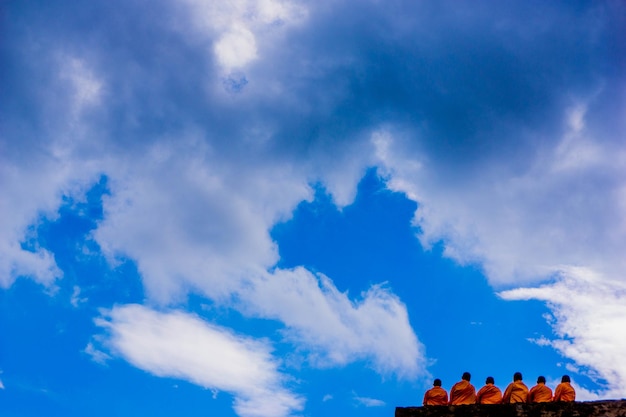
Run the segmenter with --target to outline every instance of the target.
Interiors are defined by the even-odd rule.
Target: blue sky
[[[468,370],[478,388],[490,374],[503,389],[519,370],[529,386],[542,374],[553,387],[564,373],[571,375],[580,400],[626,397],[626,176],[626,6],[620,2],[532,2],[278,1],[94,1],[7,1],[0,6],[0,310],[0,413],[4,416],[57,416],[206,415],[264,417],[339,415],[390,416],[396,406],[418,405],[435,377],[448,389]]]

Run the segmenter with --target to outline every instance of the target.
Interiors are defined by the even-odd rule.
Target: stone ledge
[[[405,407],[397,407],[395,411],[395,417],[626,417],[626,399],[620,400],[610,400],[587,402],[557,402],[526,404],[467,405],[447,406]]]

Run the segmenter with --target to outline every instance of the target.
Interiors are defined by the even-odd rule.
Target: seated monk
[[[513,378],[513,382],[508,385],[503,396],[502,403],[523,403],[527,402],[528,393],[529,391],[526,385],[522,381],[522,375],[520,372],[516,372]]]
[[[476,404],[500,404],[502,400],[502,392],[498,387],[494,385],[495,382],[493,377],[489,376],[486,380],[486,385],[479,390],[476,395]]]
[[[440,379],[435,379],[433,384],[433,388],[427,390],[424,396],[423,404],[424,406],[437,405],[448,405],[448,395],[446,391],[441,387],[442,384]]]
[[[544,376],[539,376],[537,380],[537,385],[531,388],[528,394],[528,403],[537,403],[548,402],[552,401],[552,389],[545,385],[546,380]]]
[[[576,396],[574,388],[570,384],[570,378],[568,375],[564,375],[560,384],[556,388],[553,401],[557,402],[558,401],[575,401],[575,396]]]
[[[469,372],[465,372],[462,376],[462,380],[453,385],[450,391],[449,404],[452,405],[457,405],[474,404],[476,401],[476,393],[475,388],[470,382],[471,376]]]

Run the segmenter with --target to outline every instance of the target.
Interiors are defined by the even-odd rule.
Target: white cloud
[[[370,398],[368,397],[361,397],[359,396],[355,393],[353,393],[353,400],[358,404],[356,405],[361,405],[367,407],[379,407],[384,406],[387,404],[385,402],[379,399]]]
[[[335,287],[329,278],[315,276],[304,269],[267,271],[278,261],[277,251],[268,231],[277,220],[288,218],[298,202],[311,197],[307,172],[285,165],[256,163],[234,168],[233,163],[218,160],[209,147],[191,138],[172,143],[161,142],[127,166],[119,164],[109,171],[116,173],[110,178],[111,194],[104,200],[104,218],[93,235],[109,257],[127,256],[135,260],[150,298],[165,304],[181,299],[188,291],[198,292],[224,305],[232,305],[233,295],[239,302],[237,308],[252,315],[279,320],[286,325],[288,337],[301,348],[312,351],[309,359],[315,366],[338,366],[357,360],[367,360],[378,371],[412,378],[424,371],[424,349],[412,330],[404,304],[387,289],[374,285],[355,302]]]
[[[257,51],[256,42],[253,34],[245,28],[241,27],[234,27],[228,32],[222,35],[215,44],[214,50],[221,65],[229,69],[242,67],[257,57]]]
[[[103,81],[88,66],[86,61],[75,56],[62,56],[58,58],[61,63],[61,71],[59,75],[61,79],[70,83],[67,90],[70,96],[71,109],[70,114],[75,123],[80,121],[78,119],[83,111],[100,103],[103,87]]]
[[[267,272],[279,259],[268,231],[277,221],[287,219],[298,203],[312,197],[310,182],[321,179],[341,205],[349,204],[355,194],[355,187],[371,158],[368,152],[355,152],[356,144],[318,150],[314,160],[303,163],[297,159],[278,159],[252,138],[239,138],[246,145],[226,158],[202,130],[191,127],[172,136],[163,136],[119,150],[112,139],[101,136],[96,127],[83,119],[85,106],[101,103],[105,83],[94,78],[95,72],[85,60],[70,60],[59,67],[61,83],[70,102],[76,101],[59,120],[58,131],[51,132],[46,147],[52,151],[43,155],[35,170],[15,164],[13,176],[2,174],[8,194],[15,197],[1,202],[8,206],[2,221],[6,221],[8,233],[0,241],[6,246],[0,265],[6,270],[1,283],[7,287],[19,275],[31,275],[39,281],[49,283],[61,275],[51,255],[44,250],[34,253],[21,250],[17,243],[42,210],[53,219],[64,195],[79,198],[101,173],[107,175],[110,194],[103,196],[104,217],[92,235],[115,266],[117,257],[128,257],[136,261],[150,299],[165,304],[178,301],[190,291],[198,292],[218,302],[230,304],[232,295],[242,297],[248,305],[239,307],[251,313],[280,320],[287,325],[289,338],[303,348],[312,350],[311,363],[321,366],[342,365],[355,360],[368,360],[378,371],[411,377],[423,371],[423,349],[409,324],[405,306],[389,290],[373,287],[353,302],[326,278],[319,279],[304,270]],[[307,319],[323,313],[332,325],[327,328]],[[290,295],[300,302],[276,308],[276,300]],[[86,352],[102,363],[108,358],[89,345]],[[71,301],[77,305],[80,301],[80,289],[76,286]],[[12,165],[2,167],[10,175]],[[285,284],[285,288],[276,287],[277,282]],[[308,295],[297,291],[312,291]]]
[[[626,327],[626,295],[623,288],[626,277],[626,215],[624,193],[626,185],[626,150],[621,143],[606,139],[587,125],[586,117],[596,102],[579,100],[576,105],[562,109],[563,121],[560,137],[547,139],[538,146],[528,133],[517,138],[532,142],[528,149],[521,148],[515,161],[503,159],[501,153],[479,155],[477,162],[451,159],[459,166],[423,151],[406,136],[421,135],[421,131],[407,133],[387,127],[373,134],[371,140],[376,147],[383,174],[388,175],[390,188],[404,193],[419,204],[413,221],[420,230],[419,238],[426,249],[441,240],[445,246],[444,254],[463,264],[471,263],[482,266],[491,284],[498,288],[539,285],[559,272],[563,276],[556,284],[502,292],[506,299],[537,299],[545,301],[554,310],[557,340],[539,339],[539,343],[551,345],[562,355],[589,369],[592,378],[609,383],[604,396],[620,396],[626,389],[626,368],[620,365],[626,362],[626,340],[623,332],[616,330]]]
[[[10,286],[18,276],[23,276],[32,277],[38,281],[49,285],[57,278],[62,276],[62,273],[56,264],[52,255],[46,249],[37,248],[35,252],[22,249],[18,244],[13,243],[9,243],[5,241],[0,249],[2,253],[0,257],[0,286],[6,288]]]
[[[105,319],[97,319],[98,325],[107,329],[107,338],[102,342],[114,354],[120,356],[135,366],[157,376],[179,378],[207,388],[226,391],[235,396],[234,409],[241,417],[275,417],[286,416],[302,408],[303,400],[284,386],[284,378],[278,370],[280,364],[272,357],[270,346],[263,342],[236,335],[227,330],[207,323],[195,316],[179,312],[160,313],[139,305],[114,306]]]
[[[576,393],[576,401],[591,401],[606,400],[607,398],[604,393],[601,393],[590,391],[585,388],[578,385],[576,381],[574,375],[573,377],[570,372],[571,384],[574,388]],[[551,387],[556,388],[561,381],[561,378],[557,378],[553,379],[548,378],[545,384]]]
[[[258,43],[263,42],[264,35],[286,25],[296,23],[302,20],[306,13],[305,9],[295,2],[278,0],[265,0],[261,1],[241,0],[225,2],[218,2],[195,0],[187,0],[191,13],[191,18],[199,32],[210,38],[216,38],[213,44],[213,50],[219,64],[224,72],[228,73],[236,69],[241,69],[258,58],[259,48]]]
[[[607,393],[600,393],[588,390],[585,388],[580,386],[572,381],[571,385],[574,387],[576,394],[576,401],[598,401],[607,399]],[[554,382],[553,386],[557,386],[559,381]],[[613,398],[620,399],[623,397],[618,395],[618,396]]]
[[[626,283],[608,280],[584,268],[564,268],[556,282],[535,288],[519,288],[502,292],[500,296],[508,300],[522,300],[535,299],[547,302],[554,315],[553,327],[557,337],[554,341],[546,338],[540,338],[541,344],[551,346],[564,356],[573,359],[578,367],[568,367],[569,371],[586,372],[579,367],[586,369],[590,377],[608,385],[604,391],[587,394],[599,395],[605,398],[620,398],[626,390],[626,334],[622,331],[626,326]]]
[[[81,291],[80,287],[75,285],[74,287],[73,285],[73,291],[70,299],[70,303],[75,307],[78,307],[79,305],[88,301],[88,297],[81,297]]]
[[[389,290],[379,285],[373,286],[361,295],[359,300],[353,300],[336,288],[330,279],[322,275],[317,277],[302,267],[291,270],[276,270],[271,274],[253,281],[239,293],[248,306],[243,308],[261,316],[278,319],[287,326],[289,337],[312,351],[310,358],[317,366],[344,365],[353,361],[367,359],[377,371],[412,378],[425,372],[424,349],[412,330],[405,305]]]
[[[553,173],[570,172],[574,172],[588,168],[592,169],[603,164],[606,160],[605,150],[599,145],[585,135],[585,120],[586,106],[582,103],[571,108],[566,111],[566,130],[560,142],[556,148],[552,156],[553,160],[550,165]]]
[[[5,195],[9,197],[0,199],[0,210],[3,214],[0,218],[0,286],[9,287],[18,276],[29,276],[43,283],[49,284],[62,275],[61,271],[57,267],[52,254],[46,250],[35,245],[31,250],[24,249],[20,244],[27,236],[29,226],[38,224],[40,215],[54,216],[55,209],[60,203],[60,190],[68,179],[61,166],[57,161],[46,164],[36,164],[32,170],[11,162],[5,157],[0,165],[0,185]]]
[[[10,286],[18,276],[26,276],[48,286],[63,275],[50,252],[38,246],[37,241],[36,228],[44,221],[56,220],[63,197],[81,198],[88,187],[98,180],[101,170],[101,154],[100,134],[90,130],[90,125],[85,123],[86,110],[93,108],[99,103],[104,83],[88,65],[86,61],[74,56],[53,51],[48,54],[35,53],[26,47],[26,51],[35,54],[40,65],[51,77],[48,84],[39,84],[41,80],[30,80],[38,95],[34,98],[39,105],[40,118],[34,123],[29,119],[30,115],[16,114],[13,121],[0,136],[0,187],[5,197],[0,200],[0,287]],[[31,123],[46,126],[41,131],[31,130]],[[21,244],[26,241],[26,249]]]
[[[299,173],[286,166],[278,167],[250,166],[238,170],[234,164],[222,161],[203,145],[180,140],[177,145],[160,144],[128,165],[118,163],[111,170],[111,196],[104,200],[104,219],[93,235],[104,250],[112,258],[119,254],[136,260],[149,295],[154,299],[166,303],[185,293],[190,287],[200,290],[213,299],[227,298],[240,286],[247,275],[256,276],[277,262],[277,252],[267,230],[278,219],[288,216],[299,201],[309,198],[311,191]]]
[[[463,264],[472,263],[481,264],[491,282],[496,285],[508,285],[521,282],[539,282],[564,265],[584,265],[610,276],[620,276],[626,269],[626,258],[622,256],[626,248],[626,231],[623,227],[625,217],[619,192],[626,183],[626,150],[614,143],[608,142],[602,144],[579,132],[582,128],[579,120],[575,127],[566,126],[562,139],[551,146],[547,144],[533,152],[525,162],[526,169],[521,172],[495,156],[483,167],[465,168],[465,174],[451,177],[446,173],[447,166],[436,165],[424,155],[410,150],[401,132],[381,131],[372,136],[382,165],[390,178],[389,185],[392,189],[403,192],[419,203],[414,221],[421,231],[419,238],[426,248],[441,240],[445,243],[445,254]]]
[[[74,159],[66,155],[54,155],[54,146],[43,145],[27,152],[31,160],[28,164],[24,164],[14,149],[7,149],[1,160],[0,167],[0,187],[7,198],[0,199],[0,210],[3,214],[0,218],[0,287],[9,287],[19,276],[26,276],[46,285],[52,285],[55,279],[62,277],[63,273],[57,266],[53,255],[47,250],[39,246],[37,242],[36,228],[42,221],[56,219],[58,209],[62,202],[62,196],[81,196],[86,186],[93,181],[95,170],[88,161]],[[26,242],[26,247],[22,247],[22,242]]]
[[[91,357],[93,361],[102,365],[106,364],[112,358],[110,355],[95,347],[94,343],[89,342],[85,349],[84,348],[84,352]],[[101,341],[103,339],[101,338],[95,338]]]

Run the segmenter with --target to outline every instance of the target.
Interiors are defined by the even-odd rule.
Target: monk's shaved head
[[[486,378],[486,384],[494,384],[495,382],[494,378],[490,376]]]
[[[513,377],[513,380],[516,381],[520,380],[521,382],[522,378],[522,374],[520,372],[516,372]]]
[[[439,379],[435,379],[433,383],[434,386],[440,386],[442,385],[442,381]]]
[[[546,378],[543,376],[539,376],[537,380],[537,383],[544,383],[546,382]]]
[[[470,381],[471,377],[471,374],[468,372],[464,372],[462,376],[462,379],[468,381]]]
[[[567,383],[571,382],[570,377],[567,375],[563,375],[561,382],[569,382]]]

